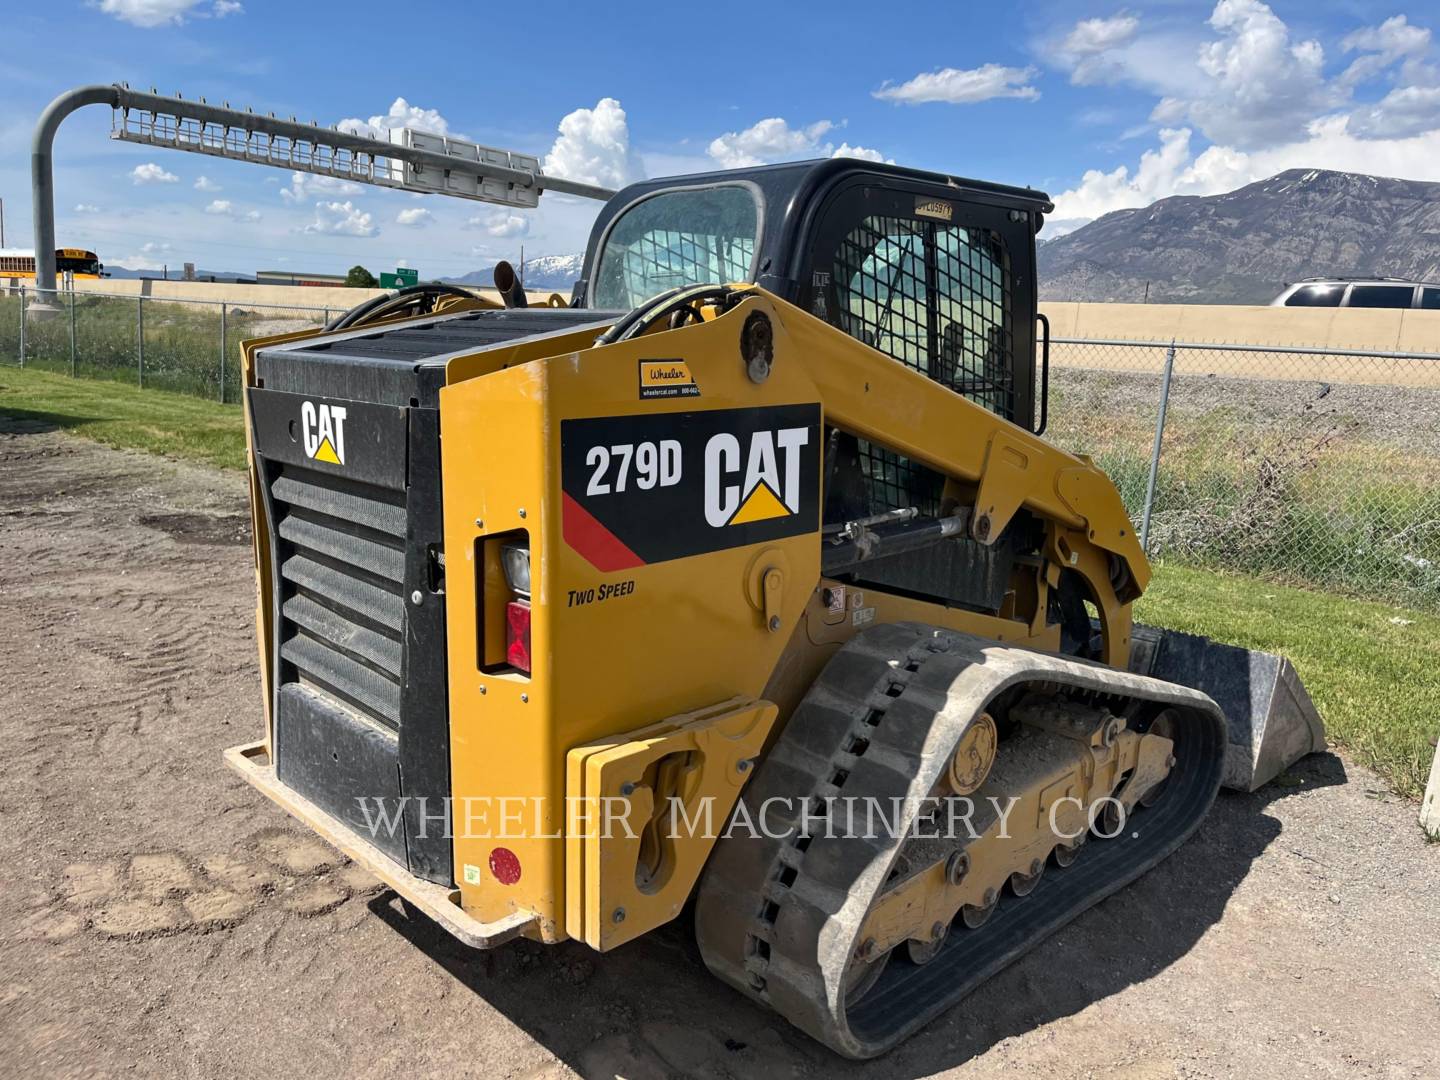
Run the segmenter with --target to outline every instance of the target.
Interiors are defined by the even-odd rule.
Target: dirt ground
[[[1334,755],[1315,756],[1254,797],[1224,793],[1197,837],[1153,873],[1106,901],[888,1057],[862,1066],[843,1062],[708,976],[678,925],[606,955],[518,942],[487,956],[461,949],[429,923],[409,920],[395,897],[300,830],[221,765],[221,749],[257,735],[261,716],[251,631],[253,593],[240,478],[104,449],[14,417],[0,420],[0,746],[0,908],[0,1076],[419,1077],[424,1076],[585,1077],[1116,1076],[1135,1078],[1251,1076],[1435,1077],[1440,1064],[1440,845],[1425,844],[1411,805],[1388,796],[1376,776]]]

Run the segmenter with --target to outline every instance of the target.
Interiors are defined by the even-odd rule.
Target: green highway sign
[[[418,270],[410,268],[398,268],[394,273],[383,272],[380,276],[380,287],[384,289],[395,289],[418,284]]]

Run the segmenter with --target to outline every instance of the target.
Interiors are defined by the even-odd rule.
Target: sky
[[[36,118],[52,97],[78,84],[115,82],[370,132],[409,126],[535,155],[549,173],[614,187],[638,178],[843,154],[1047,190],[1057,204],[1044,236],[1058,235],[1106,213],[1170,196],[1221,193],[1288,168],[1327,168],[1440,181],[1440,7],[1411,0],[1173,0],[1125,4],[1064,0],[1009,3],[776,3],[725,9],[611,3],[527,5],[230,0],[52,0],[8,7],[0,37],[0,188],[8,247],[31,247],[29,145]],[[190,261],[207,270],[341,272],[358,262],[374,271],[409,265],[426,277],[459,275],[507,258],[582,251],[598,204],[548,194],[533,212],[440,196],[423,196],[111,140],[109,110],[93,105],[67,119],[56,142],[57,242],[96,250],[104,263],[149,270]]]

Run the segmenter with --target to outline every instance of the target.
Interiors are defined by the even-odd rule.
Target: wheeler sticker
[[[700,397],[700,391],[686,361],[678,359],[639,360],[639,399],[685,397]]]
[[[819,404],[566,420],[561,423],[561,450],[564,540],[598,570],[608,572],[812,532],[818,528],[821,417]]]

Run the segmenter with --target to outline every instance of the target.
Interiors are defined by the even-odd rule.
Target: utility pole
[[[5,244],[4,237],[4,219],[3,198],[0,198],[0,248],[4,248]]]

